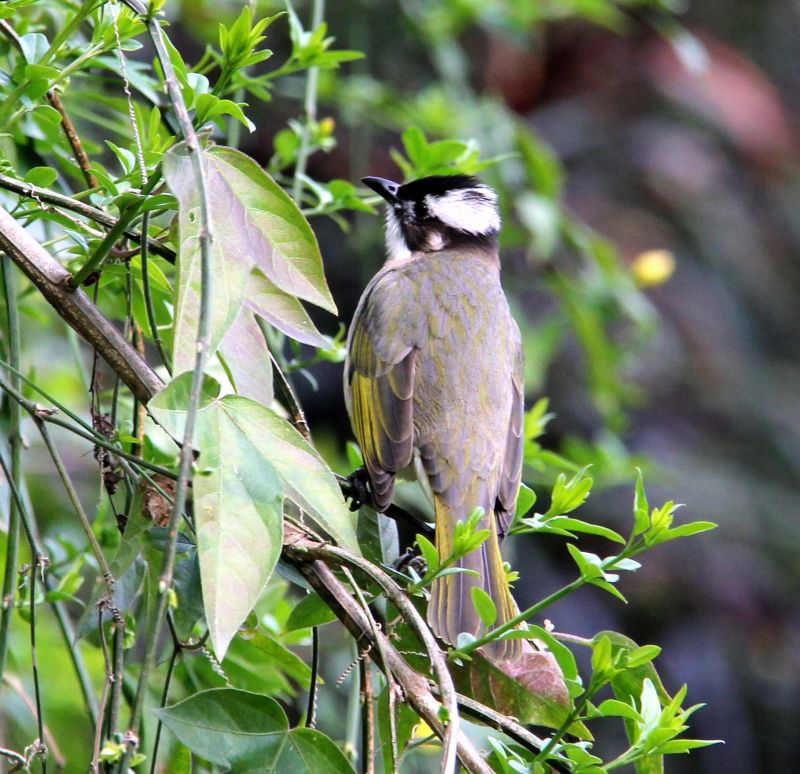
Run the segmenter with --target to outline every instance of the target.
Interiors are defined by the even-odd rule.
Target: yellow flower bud
[[[638,286],[644,288],[660,285],[667,281],[675,271],[676,265],[675,257],[670,251],[663,249],[651,249],[643,252],[636,256],[631,266],[631,273]]]

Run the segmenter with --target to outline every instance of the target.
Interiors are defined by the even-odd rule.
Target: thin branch
[[[158,329],[152,297],[149,275],[149,238],[143,238],[141,242],[141,257],[142,287],[150,332],[162,362],[168,373],[172,375],[170,361],[166,354]],[[150,212],[144,212],[142,222],[142,232],[144,236],[148,235]]]
[[[0,207],[0,247],[22,270],[62,317],[92,345],[139,399],[145,401],[162,386],[162,382],[135,350],[80,289],[71,288],[71,275],[20,226],[4,208]]]
[[[90,161],[78,134],[61,101],[58,92],[55,88],[51,88],[46,95],[53,108],[57,110],[61,117],[61,125],[67,140],[72,149],[73,153],[82,172],[88,188],[93,189],[98,187],[98,182],[90,166]]]
[[[20,516],[13,498],[9,504],[9,517],[6,541],[6,552],[2,594],[2,608],[0,620],[0,676],[4,673],[11,619],[13,614],[19,546]],[[7,321],[9,360],[13,363],[15,368],[19,368],[20,334],[15,277],[7,258],[0,257],[0,278],[3,282]],[[9,404],[9,440],[11,467],[11,475],[16,486],[20,489],[22,480],[21,458],[20,407],[13,399]],[[19,389],[19,379],[12,376],[12,384]]]
[[[359,665],[360,689],[362,706],[361,733],[362,773],[367,774],[375,774],[375,757],[376,753],[375,746],[375,702],[371,663],[366,659],[362,659]]]
[[[27,693],[21,681],[13,675],[7,673],[2,676],[2,681],[17,694],[32,716],[35,717],[36,710],[35,703]],[[46,724],[44,727],[44,740],[50,753],[52,754],[54,761],[57,770],[63,770],[66,765],[66,760],[52,732]],[[32,756],[29,756],[28,764]]]
[[[83,202],[76,198],[5,175],[0,174],[0,188],[34,200],[40,205],[46,203],[78,214],[102,225],[112,228],[118,223],[118,218],[102,210]],[[176,256],[173,250],[154,239],[148,237],[147,241],[150,252],[158,255],[168,261],[174,264]],[[123,232],[124,236],[140,244],[144,239],[145,233],[126,227]]]
[[[164,683],[161,699],[160,706],[163,709],[166,705],[168,699],[171,682],[175,666],[182,649],[179,641],[176,640],[173,649]],[[161,719],[159,718],[156,729],[153,749],[151,755],[151,764],[150,773],[155,774],[157,767],[158,753],[163,725]]]
[[[105,676],[102,689],[98,716],[96,720],[92,759],[90,765],[90,771],[94,774],[99,773],[99,758],[103,736],[104,719],[110,690],[110,686],[114,678],[105,631],[103,620],[103,608],[98,606],[98,628],[105,669]]]
[[[58,452],[53,442],[45,423],[37,413],[34,419],[44,442],[73,507],[103,576],[109,597],[113,592],[114,580],[112,572],[101,547],[93,531],[91,524]]]
[[[318,695],[317,686],[319,671],[319,627],[315,626],[312,629],[312,644],[310,684],[306,712],[306,727],[310,728],[314,728],[316,724],[317,698]]]
[[[47,748],[44,742],[44,725],[38,665],[36,626],[36,579],[39,572],[43,575],[46,567],[49,562],[45,557],[37,552],[34,556],[30,569],[30,603],[29,607],[32,677],[33,681],[38,735],[37,746],[41,749],[36,752],[41,755],[41,769],[43,774],[47,773]],[[30,548],[34,550],[33,541]]]

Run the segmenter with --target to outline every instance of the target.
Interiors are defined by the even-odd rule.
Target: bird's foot
[[[363,505],[373,508],[373,500],[368,473],[365,467],[361,467],[352,472],[346,479],[349,486],[349,491],[345,494],[350,500],[350,511],[356,511]]]
[[[401,572],[411,567],[420,577],[424,576],[427,571],[427,564],[422,556],[420,551],[416,544],[407,547],[405,551],[398,557],[394,564],[396,569]]]

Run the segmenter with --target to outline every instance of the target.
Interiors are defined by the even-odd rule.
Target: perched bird
[[[395,476],[415,475],[434,505],[436,546],[441,561],[452,555],[454,527],[478,505],[485,510],[481,527],[491,531],[483,545],[460,560],[457,566],[478,573],[452,573],[433,582],[427,620],[438,637],[454,645],[461,631],[479,636],[486,631],[472,601],[472,587],[479,586],[494,600],[498,626],[516,614],[499,547],[514,515],[522,468],[524,395],[521,339],[500,283],[498,241],[500,222],[495,191],[471,176],[431,176],[402,184],[371,176],[362,181],[386,200],[387,260],[361,296],[349,333],[345,369],[345,394],[354,432],[361,447],[375,508],[383,512],[393,500]],[[523,650],[519,640],[505,640],[484,649],[492,659],[513,659]]]

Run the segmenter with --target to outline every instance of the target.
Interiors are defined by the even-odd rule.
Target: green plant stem
[[[111,686],[111,695],[109,715],[109,731],[111,737],[118,730],[124,675],[124,648],[125,626],[124,620],[121,618],[115,622],[113,644],[113,680]]]
[[[308,71],[306,82],[304,101],[305,120],[302,129],[295,168],[292,190],[292,197],[299,207],[302,203],[301,199],[303,180],[306,172],[310,141],[310,124],[316,121],[319,72],[318,67],[311,67]],[[311,16],[311,29],[317,29],[322,22],[324,17],[324,0],[313,0]]]
[[[113,592],[114,577],[100,545],[93,531],[92,526],[78,496],[70,477],[54,444],[45,423],[40,419],[35,417],[36,424],[73,507],[88,541],[105,581],[109,594]]]
[[[177,479],[176,474],[168,469],[126,452],[117,446],[111,443],[86,423],[71,412],[58,404],[59,410],[62,410],[81,424],[87,430],[74,426],[62,419],[49,413],[27,399],[0,376],[0,388],[16,401],[35,419],[61,427],[78,436],[90,441],[94,444],[110,451],[116,455],[135,464],[136,468],[145,468],[171,479]],[[49,396],[47,399],[55,403]],[[29,380],[24,380],[30,384]],[[1,361],[0,365],[4,365]]]
[[[78,645],[73,625],[61,601],[53,601],[51,605],[55,614],[66,648],[72,662],[80,687],[83,699],[92,728],[94,728],[98,715],[98,707],[90,677]],[[48,591],[54,590],[54,582],[51,574],[46,574],[45,579],[45,586]]]
[[[93,755],[90,767],[91,774],[99,774],[99,757],[103,736],[104,719],[113,676],[109,652],[103,620],[103,609],[98,607],[98,630],[105,669],[105,677],[102,690],[100,704],[100,710],[96,721],[94,738]]]
[[[564,597],[570,594],[591,581],[581,576],[533,605],[481,637],[457,649],[450,651],[447,658],[454,660],[470,653],[487,644],[496,640],[504,633],[510,631]],[[618,562],[636,555],[646,548],[643,540],[635,543],[628,544],[620,554],[609,558],[603,561],[600,566],[603,571],[612,570]]]
[[[164,41],[161,27],[157,19],[150,17],[147,7],[139,0],[125,0],[126,4],[146,19],[149,32],[162,68],[169,98],[178,120],[191,160],[199,197],[199,211],[201,270],[200,306],[195,361],[190,392],[173,509],[170,520],[156,603],[147,626],[147,647],[139,678],[129,725],[130,739],[119,767],[119,772],[126,772],[136,747],[135,741],[142,715],[149,671],[154,665],[162,623],[167,610],[168,594],[172,584],[178,535],[178,522],[185,508],[193,458],[193,439],[204,370],[210,338],[210,317],[212,293],[211,249],[213,240],[210,204],[198,139],[191,121]]]
[[[73,212],[112,229],[120,220],[106,212],[81,201],[78,197],[91,191],[85,191],[73,197],[5,175],[0,174],[0,188],[11,191],[21,196],[31,198],[41,205],[45,203]],[[149,251],[162,257],[172,263],[176,262],[174,250],[149,237],[147,240]],[[145,238],[146,234],[143,228],[141,232],[127,226],[122,235],[140,244]]]
[[[180,642],[176,642],[173,647],[172,655],[170,659],[161,697],[160,708],[165,708],[168,699],[170,686],[177,660],[181,652]],[[162,728],[162,721],[159,719],[157,723],[153,748],[151,756],[151,765],[150,770],[151,774],[155,774],[157,768],[158,754],[160,743]]]
[[[308,700],[307,704],[305,725],[309,728],[314,728],[316,724],[317,694],[317,685],[319,670],[319,627],[315,626],[312,629],[312,640],[311,671]]]
[[[30,625],[30,637],[32,676],[34,689],[37,723],[38,740],[41,745],[45,737],[37,652],[36,620],[36,578],[39,571],[44,575],[46,564],[45,556],[37,553],[32,561],[30,571],[30,605],[29,609]],[[44,746],[41,759],[41,771],[46,774],[47,769],[47,750]]]
[[[20,516],[20,521],[29,544],[32,560],[31,573],[30,630],[31,646],[32,672],[36,701],[37,728],[40,744],[44,738],[44,725],[42,717],[41,702],[36,645],[36,614],[35,591],[35,574],[39,569],[43,572],[47,560],[39,546],[33,530],[32,522],[19,489],[11,474],[11,470],[4,457],[0,453],[0,466],[10,488],[12,497]],[[42,770],[46,774],[46,760],[42,759]]]
[[[542,763],[546,761],[548,756],[583,711],[590,700],[599,689],[599,686],[593,689],[591,685],[576,704],[559,727],[542,748],[536,757],[535,762]]]
[[[11,619],[13,614],[19,546],[20,515],[13,498],[9,505],[9,516],[4,574],[2,592],[2,609],[0,619],[0,676],[4,673]],[[15,369],[19,369],[20,333],[15,276],[7,256],[1,256],[0,261],[0,277],[3,281],[4,297],[7,315],[8,344],[9,358]],[[9,400],[9,447],[11,463],[11,474],[15,485],[20,489],[22,480],[21,457],[21,413],[19,404],[13,400]],[[19,390],[19,379],[12,375],[12,385]]]
[[[73,286],[79,288],[90,275],[101,269],[112,248],[124,235],[130,225],[139,213],[139,207],[135,206],[122,210],[117,221],[81,267],[72,279]],[[141,195],[145,196],[153,190],[161,179],[160,175],[154,174],[146,185],[142,186]],[[142,239],[147,235],[143,234]]]
[[[169,360],[167,356],[158,330],[149,277],[149,239],[148,235],[149,223],[149,212],[144,212],[142,222],[142,229],[143,237],[141,244],[142,287],[149,326],[151,330],[151,335],[163,364],[170,376],[172,372]]]

